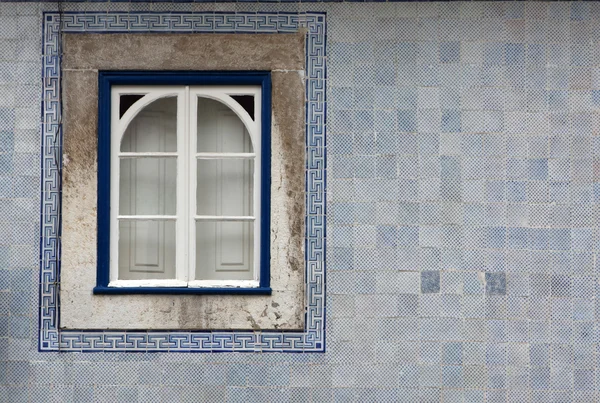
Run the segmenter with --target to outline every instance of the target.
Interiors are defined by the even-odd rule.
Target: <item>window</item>
[[[98,269],[96,293],[269,293],[270,147],[270,73],[100,72],[99,77],[98,213]]]

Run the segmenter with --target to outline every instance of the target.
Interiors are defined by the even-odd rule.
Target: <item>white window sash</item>
[[[111,131],[110,266],[109,287],[177,287],[212,288],[216,287],[231,288],[242,287],[254,288],[259,286],[260,256],[261,157],[260,143],[261,135],[261,87],[239,86],[200,87],[180,86],[175,87],[159,86],[117,86],[112,88],[111,97]],[[119,280],[118,275],[118,264],[119,220],[141,220],[176,221],[176,278],[165,280]],[[195,279],[196,221],[229,221],[254,222],[254,247],[253,280],[207,280]],[[119,200],[120,160],[124,158],[159,158],[162,157],[177,157],[177,210],[176,215],[119,215]],[[196,214],[196,164],[198,159],[254,159],[253,216],[205,216]],[[139,112],[156,100],[170,96],[177,96],[177,152],[120,152],[121,140],[128,126]],[[249,134],[253,153],[197,153],[197,103],[198,97],[209,98],[221,102],[231,109],[241,120]],[[255,118],[251,117],[231,95],[253,95]],[[144,96],[137,101],[119,118],[120,95],[140,94]]]
[[[225,158],[233,158],[237,157],[254,159],[254,184],[253,199],[254,217],[260,217],[260,205],[261,171],[260,158],[254,158],[260,155],[260,136],[261,130],[260,119],[261,94],[259,87],[228,87],[226,94],[218,89],[212,88],[201,88],[195,87],[190,93],[190,109],[196,112],[198,97],[204,97],[220,101],[230,108],[238,116],[245,126],[250,136],[253,153],[197,153],[197,114],[190,114],[190,134],[189,141],[190,161],[196,161],[204,156],[208,159],[216,159],[218,154]],[[197,172],[195,168],[188,171],[190,175],[189,188],[190,194],[189,209],[190,224],[195,230],[190,231],[189,248],[189,255],[190,281],[204,281],[195,278],[196,269],[195,264],[196,251],[195,224],[198,218],[203,217],[196,215]],[[253,225],[254,233],[254,251],[253,274],[254,281],[258,283],[260,270],[260,225]],[[255,104],[254,109],[255,120],[253,120],[237,101],[225,94],[238,95],[253,95]],[[225,221],[232,221],[230,217],[222,216]],[[248,221],[243,217],[239,217],[239,221]],[[219,216],[213,216],[213,221],[217,221]]]

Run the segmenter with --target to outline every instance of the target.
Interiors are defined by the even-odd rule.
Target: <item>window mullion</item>
[[[189,281],[194,281],[196,276],[196,225],[195,221],[196,209],[197,164],[196,160],[197,140],[197,97],[194,91],[187,86],[187,92],[186,96],[188,107],[188,114],[186,118],[188,125],[188,136],[187,140],[188,152],[186,156],[189,164],[188,170],[187,187],[189,193],[187,197],[188,202],[186,222],[188,223],[188,263],[187,265]]]
[[[184,240],[186,239],[188,231],[187,220],[187,174],[189,170],[186,153],[187,123],[187,115],[188,103],[186,95],[186,87],[178,92],[177,121],[177,166],[178,170],[177,175],[177,228],[176,251],[176,276],[177,280],[188,281],[187,263],[187,250]]]

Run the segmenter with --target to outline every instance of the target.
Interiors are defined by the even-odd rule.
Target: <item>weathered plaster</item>
[[[64,42],[63,69],[125,70],[129,69],[216,70],[304,70],[304,43],[305,39],[304,34],[124,34],[66,34]]]
[[[209,34],[187,35],[163,34],[65,35],[63,82],[64,93],[63,220],[61,282],[61,328],[183,329],[302,329],[304,319],[304,190],[305,186],[304,93],[304,34],[268,35],[219,35]],[[274,291],[272,296],[194,295],[93,295],[92,290],[96,282],[97,124],[97,70],[116,70],[120,69],[249,70],[272,70],[272,136],[271,285]]]

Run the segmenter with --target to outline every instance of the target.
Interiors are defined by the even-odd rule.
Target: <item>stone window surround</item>
[[[61,293],[61,327],[85,329],[276,329],[294,330],[304,328],[304,225],[305,157],[304,134],[304,32],[289,34],[64,34],[63,78],[64,116]],[[274,293],[270,296],[203,295],[92,295],[96,277],[97,89],[99,70],[267,70],[272,71],[271,285]]]

